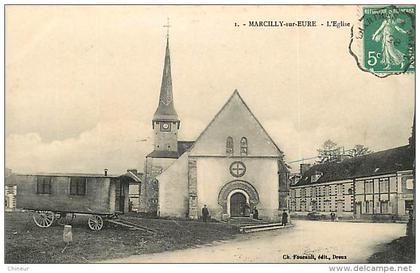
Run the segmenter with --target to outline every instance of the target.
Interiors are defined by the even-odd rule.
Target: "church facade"
[[[154,133],[154,150],[146,156],[145,169],[145,179],[140,192],[140,210],[144,212],[155,213],[163,217],[171,217],[197,219],[201,218],[201,209],[205,204],[210,212],[211,217],[223,220],[232,217],[248,217],[256,208],[261,219],[273,221],[278,220],[283,210],[287,209],[288,199],[288,170],[283,161],[283,154],[240,96],[236,89],[225,104],[195,141],[178,141],[178,132],[181,123],[175,110],[173,98],[169,46],[169,41],[167,41],[164,67],[158,107],[154,115],[152,126]]]

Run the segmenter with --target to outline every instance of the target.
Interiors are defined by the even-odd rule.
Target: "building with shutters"
[[[361,219],[407,219],[409,212],[413,207],[413,197],[414,179],[413,175],[414,149],[411,144],[358,157],[345,159],[339,162],[332,162],[314,165],[304,172],[298,182],[290,187],[290,211],[293,216],[305,216],[310,212],[318,212],[329,217],[331,213],[335,213],[338,217]]]

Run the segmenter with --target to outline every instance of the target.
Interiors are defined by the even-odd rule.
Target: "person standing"
[[[287,210],[283,210],[282,217],[282,225],[285,226],[286,226],[286,225],[288,221],[288,215],[286,211]]]
[[[253,219],[259,220],[259,213],[257,208],[255,206],[253,213]]]
[[[204,205],[204,207],[202,209],[202,217],[204,222],[207,222],[207,220],[209,216],[209,211],[206,205]]]

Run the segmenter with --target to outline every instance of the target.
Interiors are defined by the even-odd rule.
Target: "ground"
[[[66,248],[62,240],[63,226],[55,226],[45,229],[36,227],[28,213],[6,213],[5,225],[6,241],[6,263],[85,263],[89,262],[162,263],[210,262],[215,263],[362,263],[371,262],[368,258],[386,250],[386,244],[405,235],[405,225],[390,223],[366,223],[328,222],[295,220],[293,228],[249,234],[238,234],[237,229],[222,223],[205,223],[193,221],[180,221],[156,219],[145,219],[124,216],[129,220],[157,230],[156,235],[124,228],[109,226],[98,232],[89,231],[85,218],[79,218],[73,225],[73,243]],[[382,262],[400,262],[383,260]]]
[[[77,217],[73,224],[73,241],[66,249],[63,240],[63,227],[58,225],[47,228],[40,228],[35,225],[29,213],[14,212],[5,214],[5,249],[5,263],[88,263],[106,259],[122,257],[139,254],[158,252],[191,247],[200,244],[205,244],[220,240],[232,239],[238,233],[237,229],[225,224],[221,224],[216,222],[208,223],[197,222],[153,219],[141,219],[136,217],[124,216],[124,218],[156,230],[157,234],[155,235],[140,231],[114,226],[109,226],[100,231],[93,231],[89,230],[86,217]]]
[[[406,236],[399,238],[394,240],[386,245],[383,250],[376,253],[369,258],[369,263],[410,263],[415,264],[415,238]]]
[[[107,260],[103,262],[146,263],[183,263],[192,262],[215,263],[366,263],[371,255],[381,250],[385,244],[405,234],[405,225],[390,223],[360,223],[338,222],[329,222],[294,220],[294,228],[250,234],[227,242],[217,243],[210,246],[201,246],[190,249],[136,256],[113,260]],[[298,259],[297,254],[300,258],[304,256],[308,259]],[[310,258],[312,253],[315,259]]]

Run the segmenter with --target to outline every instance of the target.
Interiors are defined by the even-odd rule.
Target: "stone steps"
[[[282,229],[291,227],[293,226],[289,224],[289,225],[284,226],[280,223],[271,223],[267,224],[263,224],[248,226],[243,226],[239,228],[239,231],[242,233],[247,233],[263,231],[267,231],[271,230]]]
[[[250,225],[267,224],[269,223],[261,220],[258,220],[247,217],[234,217],[236,218],[231,218],[226,222],[232,225],[238,226],[238,227]]]

